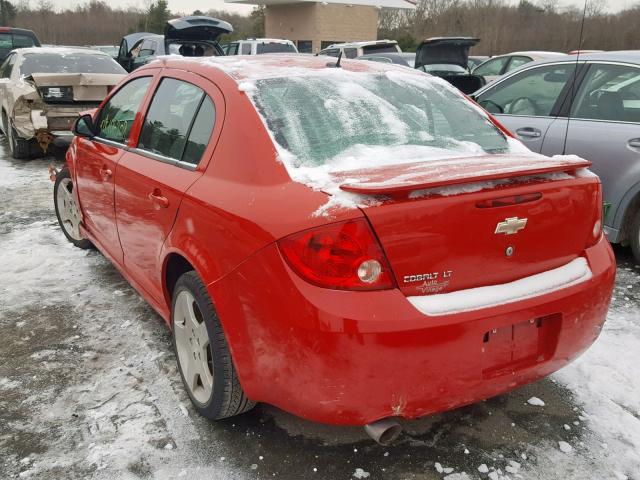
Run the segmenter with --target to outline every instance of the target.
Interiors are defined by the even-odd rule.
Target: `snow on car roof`
[[[335,64],[337,60],[335,57],[292,54],[265,54],[253,56],[239,56],[186,58],[178,56],[169,56],[159,57],[159,61],[165,62],[168,67],[185,69],[201,67],[216,69],[224,72],[238,82],[256,81],[261,79],[309,75],[332,70],[368,73],[383,72],[390,70],[407,70],[407,74],[420,75],[425,75],[418,71],[413,72],[405,67],[389,64],[342,59],[341,68],[337,69],[327,64]]]
[[[59,55],[69,54],[84,53],[84,54],[109,56],[108,54],[102,51],[83,47],[31,47],[27,48],[21,48],[13,50],[17,53],[22,54],[61,54]]]

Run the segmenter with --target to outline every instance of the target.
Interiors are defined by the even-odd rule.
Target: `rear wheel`
[[[54,204],[57,218],[60,226],[67,239],[77,247],[85,249],[92,247],[92,243],[81,235],[79,227],[81,219],[80,212],[75,199],[74,192],[74,186],[68,168],[64,167],[56,176],[54,187]]]
[[[250,410],[256,404],[247,398],[240,384],[220,322],[204,284],[195,272],[191,271],[184,274],[179,278],[174,289],[172,304],[173,345],[183,382],[195,408],[200,414],[209,419],[216,420],[240,414]]]
[[[637,210],[632,220],[630,229],[629,234],[629,243],[632,251],[637,263],[640,264],[640,210]]]
[[[16,159],[29,159],[31,152],[31,146],[32,142],[29,140],[23,139],[19,137],[17,132],[7,119],[5,122],[5,130],[10,150],[13,158]]]

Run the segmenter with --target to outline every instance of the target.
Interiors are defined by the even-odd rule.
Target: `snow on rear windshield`
[[[431,147],[440,151],[485,153],[504,153],[510,151],[507,139],[494,125],[464,98],[436,79],[414,74],[405,75],[395,71],[367,74],[342,71],[333,74],[321,74],[257,80],[251,96],[278,145],[292,155],[293,167],[310,167],[324,165],[342,153],[359,146],[375,146],[379,147],[412,146]],[[396,161],[402,164],[403,158],[399,155]]]
[[[122,74],[126,73],[118,63],[108,56],[84,53],[34,53],[25,55],[20,70],[21,76],[26,76],[35,73],[90,73],[113,74]]]

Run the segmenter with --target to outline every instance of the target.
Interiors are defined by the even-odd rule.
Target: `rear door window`
[[[252,47],[251,43],[248,43],[244,42],[246,43],[242,43],[241,50],[241,54],[244,55],[250,55],[251,53],[251,47]]]
[[[100,112],[98,123],[98,137],[119,143],[126,144],[133,122],[151,82],[151,77],[141,77],[133,80],[124,86],[108,100]]]
[[[524,56],[514,56],[516,57],[512,57],[504,73],[514,70],[519,67],[523,65],[532,61],[532,59],[528,57]]]
[[[10,54],[0,68],[0,78],[10,78],[14,66],[16,61],[16,54]]]
[[[197,166],[207,144],[212,131],[215,119],[215,109],[212,102],[199,87],[186,82],[170,78],[164,78],[155,93],[144,122],[140,136],[138,148],[166,158],[186,162]]]
[[[629,122],[640,122],[640,69],[624,65],[602,64],[596,64],[591,66],[582,83],[571,110],[571,117],[575,118]]]
[[[502,70],[506,63],[509,59],[509,57],[502,57],[498,58],[492,59],[483,63],[474,70],[472,74],[483,76],[496,76],[501,74]]]
[[[571,78],[575,69],[575,64],[542,66],[522,72],[504,80],[478,97],[478,103],[492,113],[531,116],[551,116],[555,105],[565,87]]]
[[[344,51],[345,57],[349,59],[353,59],[357,57],[357,48],[345,48]]]
[[[35,46],[35,43],[33,37],[27,35],[19,34],[13,34],[13,49],[20,48],[27,48]]]

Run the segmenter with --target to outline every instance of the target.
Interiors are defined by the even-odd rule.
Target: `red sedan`
[[[256,402],[267,402],[304,418],[335,424],[368,424],[390,417],[413,418],[479,401],[541,378],[569,363],[595,341],[605,320],[615,275],[613,252],[602,234],[600,181],[588,171],[589,162],[573,157],[546,158],[529,152],[477,106],[440,79],[392,65],[302,56],[262,56],[208,60],[166,58],[135,71],[120,84],[94,113],[79,118],[66,166],[56,177],[54,196],[59,223],[68,239],[80,248],[97,247],[172,327],[176,355],[185,386],[198,412],[214,420],[248,411]]]

